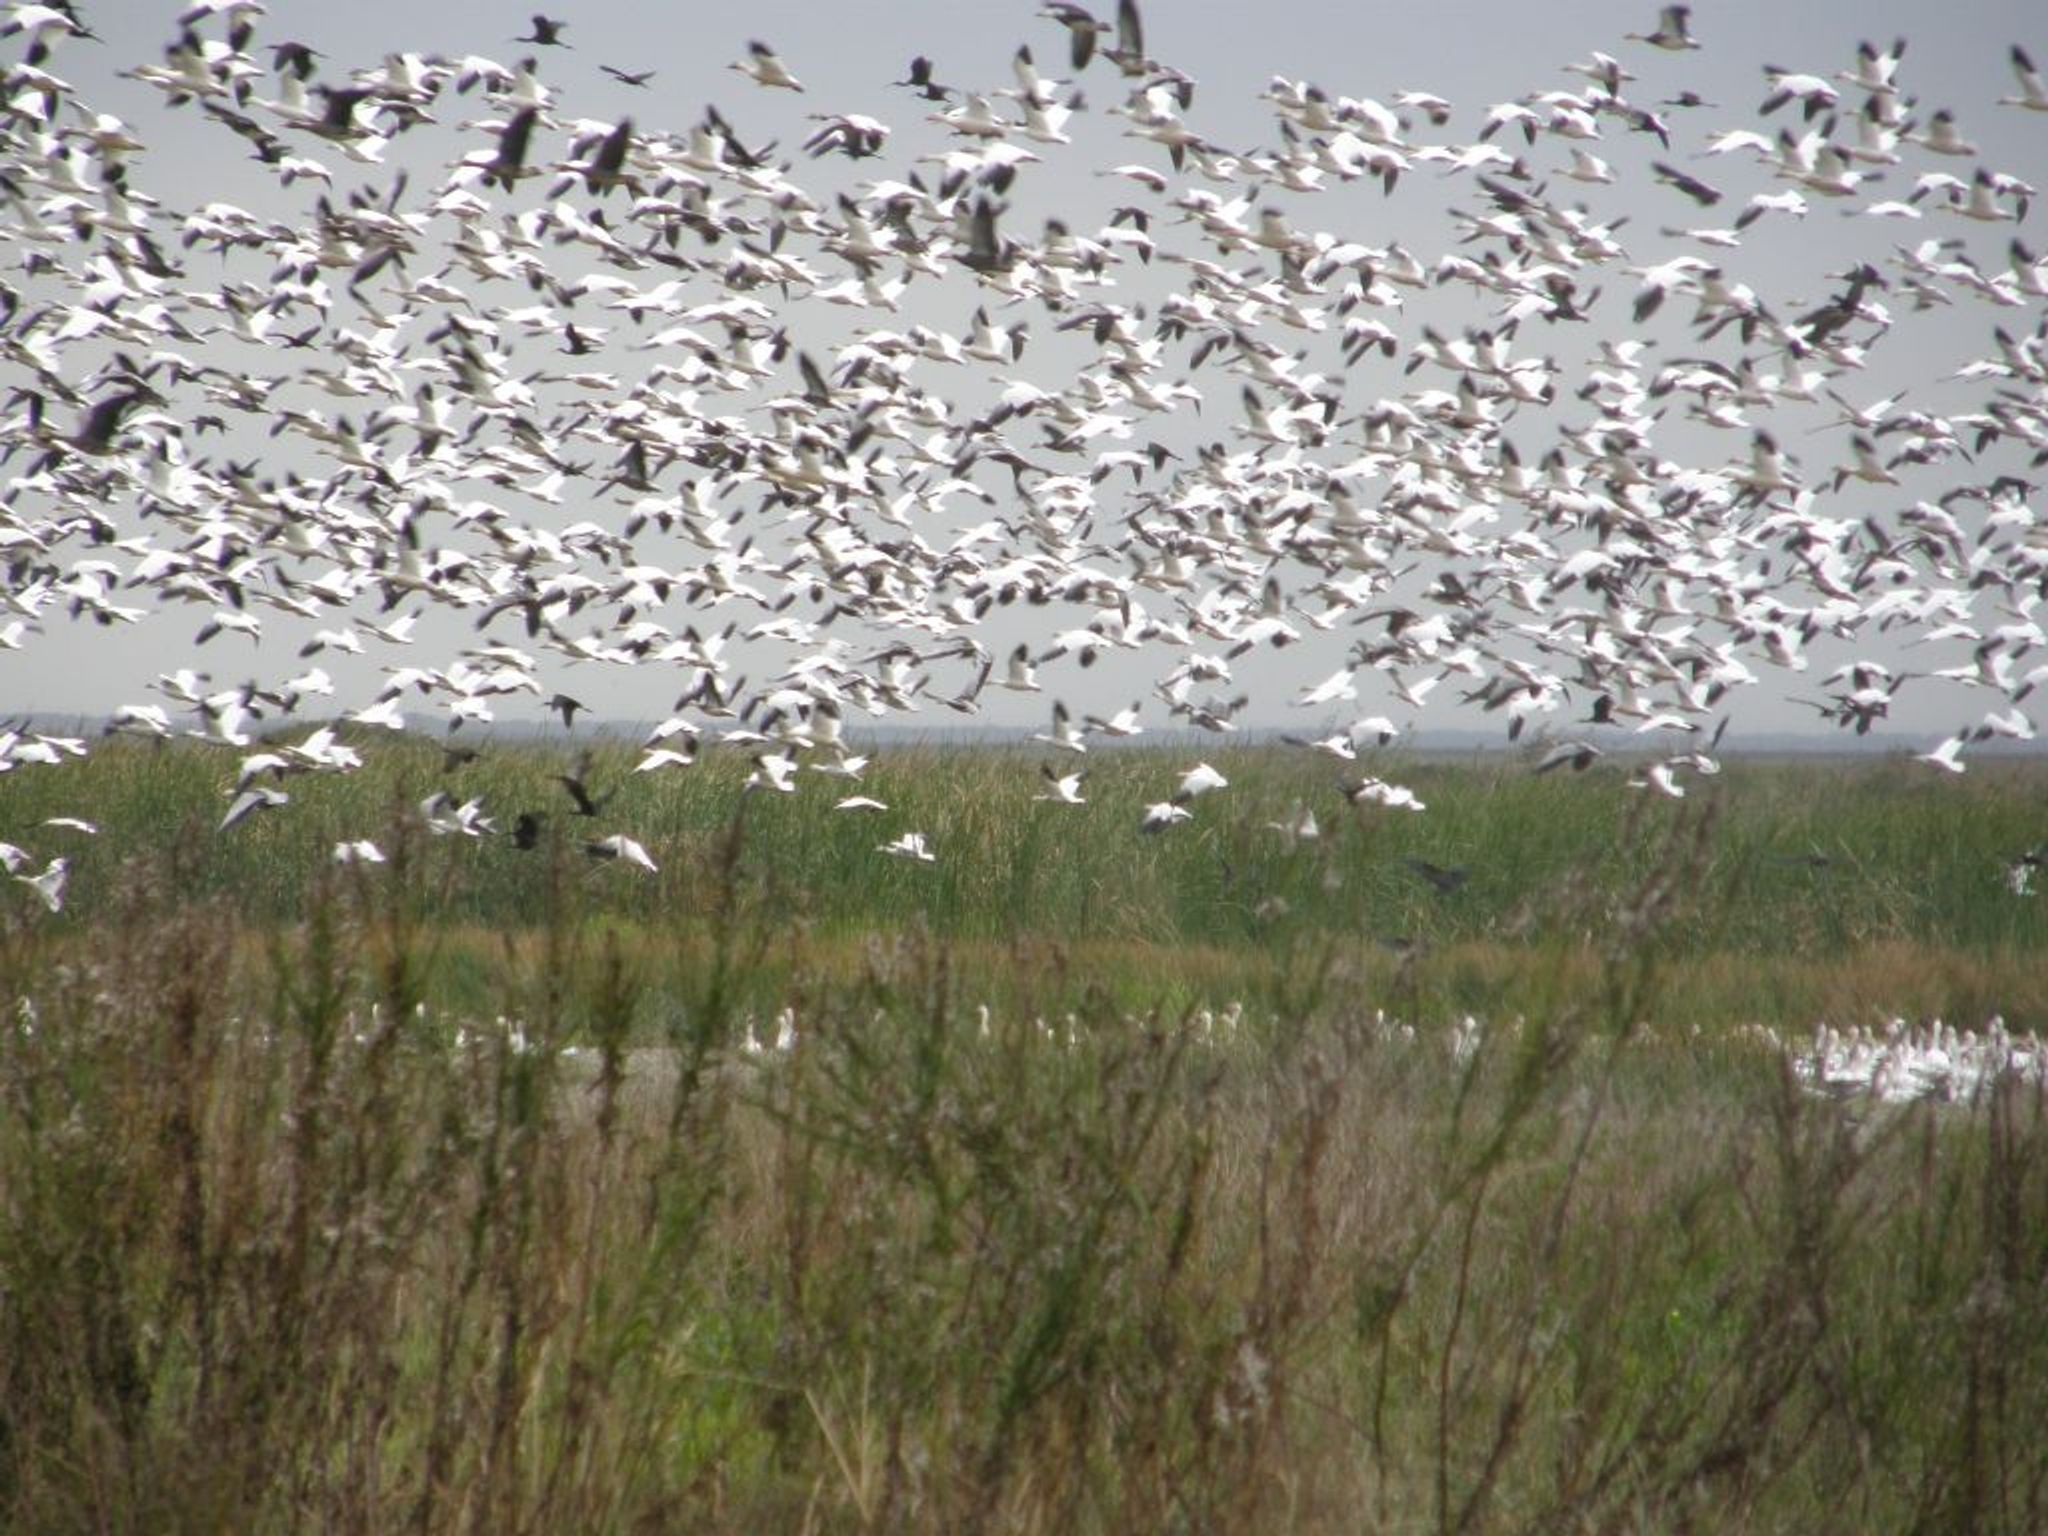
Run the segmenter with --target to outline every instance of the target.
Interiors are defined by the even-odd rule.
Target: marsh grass
[[[2048,903],[2011,892],[2004,871],[2016,854],[2048,841],[2048,779],[2037,762],[1989,763],[1955,783],[1901,761],[1735,762],[1680,805],[1625,788],[1625,766],[1537,778],[1514,759],[1379,760],[1372,771],[1416,787],[1428,811],[1353,813],[1336,793],[1336,766],[1294,749],[1201,747],[1232,785],[1198,805],[1196,822],[1155,838],[1137,832],[1139,815],[1199,753],[1194,746],[1090,753],[1086,806],[1034,804],[1041,754],[1005,747],[892,746],[879,749],[863,788],[890,804],[880,816],[832,811],[837,786],[809,774],[801,795],[740,795],[746,755],[714,748],[695,769],[643,776],[623,743],[590,747],[589,782],[608,802],[599,819],[576,818],[555,779],[578,755],[560,742],[501,746],[450,772],[432,742],[378,742],[361,772],[290,780],[291,806],[214,835],[234,759],[196,744],[105,743],[86,762],[0,777],[0,837],[73,858],[70,905],[55,926],[85,941],[120,899],[130,857],[179,843],[178,887],[193,900],[220,900],[250,946],[306,919],[336,841],[408,835],[425,872],[418,920],[439,931],[414,980],[440,1008],[473,1012],[489,1006],[500,949],[536,944],[561,886],[611,924],[638,964],[668,967],[680,943],[711,953],[695,915],[728,883],[778,931],[777,942],[727,978],[755,1008],[772,1010],[797,967],[851,976],[870,936],[922,929],[941,941],[991,1004],[1030,993],[1042,960],[1085,972],[1123,1007],[1211,1005],[1274,994],[1307,956],[1332,950],[1357,989],[1405,987],[1412,1017],[1511,1016],[1532,974],[1566,963],[1590,977],[1601,962],[1562,894],[1575,879],[1618,891],[1643,878],[1641,829],[1673,823],[1702,801],[1718,806],[1713,846],[1697,865],[1679,978],[1661,995],[1666,1023],[1709,1028],[1743,1020],[1792,1027],[1940,1015],[1970,1025],[1999,1012],[2017,1029],[2048,1026]],[[435,790],[481,802],[503,829],[523,810],[547,811],[545,848],[522,854],[508,838],[425,837],[413,807]],[[662,865],[658,877],[581,856],[585,837],[630,831]],[[932,866],[887,859],[875,847],[906,828],[923,831],[939,854]],[[1304,804],[1316,810],[1324,836],[1294,844],[1270,827]],[[53,814],[86,814],[103,828],[95,839],[38,827]],[[745,835],[731,871],[719,872],[731,814],[744,801]],[[1469,872],[1448,894],[1416,874],[1411,859]],[[33,895],[8,886],[0,907],[32,916]]]
[[[1741,828],[1706,807],[1628,809],[1605,856],[1550,880],[1548,899],[1489,949],[1418,944],[1397,957],[1318,923],[1209,950],[1265,950],[1262,987],[1239,1008],[1134,1006],[1106,979],[1130,938],[1077,955],[1057,932],[1009,941],[1005,996],[983,994],[988,940],[911,900],[896,927],[788,921],[797,869],[768,807],[727,803],[725,821],[673,827],[692,900],[663,914],[558,837],[520,866],[519,925],[454,924],[468,870],[403,815],[389,824],[381,870],[302,864],[292,901],[214,880],[210,831],[123,867],[88,919],[0,927],[0,1527],[38,1532],[319,1531],[2036,1531],[2048,1527],[2048,1467],[2036,1445],[2048,1394],[2048,1106],[2040,1086],[2000,1079],[1970,1105],[1888,1109],[1803,1096],[1781,1060],[1729,1032],[1670,1028],[1666,1000],[1732,898],[1714,876]],[[1517,1008],[1480,1026],[1413,1028],[1403,999],[1450,997],[1509,954]],[[457,960],[470,1007],[436,999]]]

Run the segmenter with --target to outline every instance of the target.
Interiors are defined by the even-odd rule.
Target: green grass
[[[765,1008],[798,961],[844,976],[872,937],[916,930],[946,941],[995,1001],[1043,962],[1085,973],[1124,1005],[1228,1002],[1266,995],[1306,958],[1334,951],[1364,985],[1401,985],[1421,1013],[1511,1013],[1532,969],[1600,958],[1563,916],[1639,880],[1663,833],[1704,803],[1713,809],[1712,837],[1694,869],[1685,983],[1667,990],[1669,1023],[1860,1021],[1901,1014],[1977,1023],[1997,1011],[2018,1028],[2048,1025],[2048,927],[2042,899],[2014,897],[2002,873],[2014,854],[2048,840],[2048,765],[1984,763],[1959,782],[1903,761],[1735,762],[1681,805],[1626,788],[1622,765],[1539,778],[1514,759],[1378,760],[1372,771],[1416,788],[1429,810],[1353,812],[1338,795],[1336,765],[1293,749],[1201,749],[1232,784],[1196,806],[1196,821],[1152,838],[1137,832],[1138,815],[1198,756],[1194,747],[1091,753],[1084,807],[1037,804],[1039,753],[1003,748],[883,747],[861,788],[890,805],[880,816],[832,811],[843,784],[806,773],[800,795],[740,794],[746,755],[725,748],[692,769],[638,777],[622,744],[597,748],[589,779],[611,801],[596,822],[574,817],[553,776],[574,762],[565,746],[505,746],[449,774],[430,742],[378,742],[362,772],[290,780],[291,806],[214,835],[236,758],[213,748],[107,743],[85,762],[0,778],[0,838],[73,855],[72,900],[58,926],[86,935],[118,901],[132,859],[171,856],[181,893],[224,902],[251,935],[301,922],[337,840],[368,835],[422,865],[423,916],[446,936],[428,977],[436,1001],[472,1008],[500,945],[538,930],[564,898],[657,954],[675,931],[695,932],[737,807],[745,819],[732,881],[746,908],[777,929],[778,945],[740,980]],[[481,799],[503,828],[523,809],[545,809],[574,869],[550,881],[547,854],[515,852],[508,839],[421,838],[409,809],[435,789]],[[641,839],[662,866],[658,877],[582,859],[580,838],[617,829]],[[932,866],[887,859],[875,847],[906,828],[924,832],[939,856]],[[1314,807],[1325,836],[1297,846],[1269,828],[1303,804]],[[1409,867],[1410,858],[1471,870],[1463,888],[1441,895]],[[38,828],[43,816],[84,813],[103,827],[96,840]],[[7,892],[24,915],[34,896]]]

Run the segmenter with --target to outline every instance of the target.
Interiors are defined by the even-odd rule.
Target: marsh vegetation
[[[0,1526],[35,1531],[1270,1531],[2037,1530],[2047,1525],[2048,1105],[2039,1082],[1998,1079],[1967,1104],[1894,1107],[1816,1097],[1742,1025],[1918,1007],[2039,1019],[2041,920],[1999,877],[2041,805],[2032,771],[1977,773],[1933,797],[1890,766],[1731,765],[1720,797],[1652,802],[1612,777],[1559,786],[1497,762],[1405,765],[1429,812],[1329,813],[1313,846],[1266,829],[1331,778],[1267,751],[1214,759],[1234,783],[1228,812],[1140,839],[1142,789],[1179,759],[1104,756],[1081,808],[1031,804],[1037,760],[1007,753],[893,754],[873,775],[886,817],[835,816],[810,796],[734,795],[727,763],[628,785],[610,811],[657,855],[658,876],[590,858],[559,814],[535,848],[429,833],[413,810],[441,769],[426,748],[345,779],[294,783],[295,813],[213,834],[218,758],[109,750],[64,773],[65,810],[94,809],[64,914],[17,902],[0,932]],[[523,748],[460,769],[495,811],[555,804],[561,759]],[[383,865],[335,866],[327,846],[381,801]],[[59,811],[31,773],[0,784],[10,829]],[[880,859],[873,845],[914,825],[940,854],[930,867]],[[1406,861],[1472,872],[1445,892]]]

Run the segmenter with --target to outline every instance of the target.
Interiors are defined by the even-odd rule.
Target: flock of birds
[[[1989,1086],[2006,1080],[2037,1084],[2048,1082],[2048,1050],[2036,1036],[2011,1034],[2001,1018],[1993,1016],[1982,1031],[1954,1028],[1937,1019],[1919,1026],[1897,1018],[1881,1028],[1819,1026],[1805,1050],[1792,1054],[1794,1075],[1811,1091],[1835,1098],[1865,1098],[1892,1104],[1928,1100],[1971,1103]],[[1767,1043],[1783,1048],[1775,1036],[1765,1030]]]
[[[1342,763],[1353,805],[1419,809],[1414,793],[1364,769],[1423,710],[1455,702],[1534,742],[1533,771],[1583,770],[1627,731],[1642,789],[1682,797],[1760,672],[1794,674],[1822,719],[1864,734],[1912,684],[1956,701],[1957,729],[1924,759],[1955,773],[1979,741],[2032,738],[2048,555],[2028,476],[2048,458],[2048,264],[2019,235],[2034,189],[1970,141],[1990,112],[2048,123],[2048,86],[2018,45],[2005,94],[1951,107],[1919,102],[1904,40],[1756,77],[1753,105],[1640,82],[1714,46],[1679,4],[1522,96],[1492,104],[1273,77],[1254,142],[1204,132],[1196,87],[1123,0],[1112,17],[1046,4],[1001,83],[971,88],[921,56],[890,86],[899,121],[811,101],[802,60],[755,41],[733,61],[748,102],[675,126],[573,115],[554,79],[588,67],[571,21],[535,15],[513,62],[399,51],[351,69],[267,28],[258,0],[197,0],[123,87],[253,169],[270,212],[150,181],[159,125],[102,111],[59,72],[103,40],[77,0],[12,0],[0,141],[2,419],[0,648],[39,685],[92,629],[147,623],[179,638],[108,734],[209,740],[231,759],[223,833],[289,802],[292,777],[360,767],[360,727],[444,729],[458,746],[522,697],[576,719],[569,670],[651,669],[675,702],[646,738],[640,772],[685,772],[707,746],[750,753],[749,792],[825,792],[894,833],[878,852],[921,863],[944,852],[888,819],[848,719],[974,716],[992,699],[1038,695],[1049,757],[1038,802],[1084,805],[1089,747],[1155,730],[1232,732],[1274,650],[1305,658],[1293,742]],[[1790,225],[1854,219],[1856,257],[1809,292],[1764,290]],[[539,823],[445,791],[420,808],[433,830],[535,844]],[[0,726],[0,771],[60,768],[96,742]],[[1199,763],[1144,812],[1147,831],[1189,821],[1226,780]],[[1077,716],[1063,703],[1088,667],[1132,678],[1129,708]],[[9,871],[56,909],[66,859],[0,843]],[[623,829],[583,840],[591,855],[654,870],[645,842]],[[1662,211],[1652,229],[1600,211],[1620,183]],[[611,88],[652,91],[660,70],[599,65]],[[578,814],[607,812],[565,774]],[[352,698],[327,666],[372,679]],[[1313,807],[1278,830],[1317,836]],[[1929,336],[1955,366],[1929,377]]]

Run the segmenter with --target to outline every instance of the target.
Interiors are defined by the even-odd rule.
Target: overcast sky
[[[1275,75],[1314,81],[1329,93],[1392,100],[1402,90],[1430,90],[1454,104],[1453,122],[1414,137],[1471,143],[1492,103],[1585,83],[1563,67],[1605,49],[1638,75],[1625,94],[1648,106],[1690,90],[1713,106],[1669,111],[1677,137],[1669,157],[1704,177],[1738,179],[1728,162],[1691,159],[1715,128],[1759,125],[1765,63],[1827,76],[1851,66],[1858,38],[1909,40],[1902,76],[1919,118],[1947,106],[1990,165],[2040,182],[2048,173],[2048,116],[1993,105],[2016,87],[2005,56],[2016,41],[2048,61],[2048,17],[2039,5],[1738,4],[1697,6],[1698,52],[1666,54],[1623,39],[1656,25],[1654,5],[1486,3],[1403,8],[1285,1],[1151,0],[1144,8],[1147,50],[1199,82],[1189,120],[1218,145],[1249,150],[1277,143],[1273,111],[1258,95]],[[826,191],[904,170],[946,141],[924,102],[896,86],[914,54],[929,57],[941,82],[983,91],[1012,85],[1011,55],[1028,42],[1044,75],[1068,79],[1064,31],[1030,4],[934,3],[563,4],[565,49],[522,44],[530,7],[353,0],[351,4],[275,3],[259,21],[253,56],[288,38],[318,49],[322,79],[336,80],[395,51],[537,59],[560,119],[633,117],[646,127],[683,130],[716,104],[744,140],[796,159],[793,177]],[[167,110],[160,92],[116,73],[159,58],[179,7],[82,0],[100,43],[68,42],[51,63],[85,101],[122,115],[149,143],[133,177],[171,212],[221,198],[261,211],[304,209],[305,188],[281,192],[240,142],[190,108]],[[0,657],[0,709],[95,713],[145,698],[155,673],[189,661],[227,683],[244,674],[280,675],[296,665],[288,625],[260,651],[230,636],[190,650],[199,615],[184,611],[113,631],[48,619],[50,633]],[[1832,289],[1828,273],[1931,237],[1965,236],[1986,269],[2002,267],[2010,225],[1980,231],[1953,219],[1871,220],[1820,208],[1802,222],[1765,219],[1725,264],[1772,300],[1816,302]],[[1130,193],[1097,173],[1125,160],[1161,164],[1157,148],[1127,139],[1109,107],[1123,85],[1100,61],[1072,80],[1085,99],[1068,149],[1050,150],[1012,186],[1004,219],[1029,232],[1053,215],[1092,230]],[[1376,243],[1401,241],[1428,261],[1455,247],[1450,210],[1484,206],[1469,177],[1413,173],[1391,196],[1363,186],[1283,203],[1301,224]],[[1902,328],[1854,392],[1859,401],[1905,387],[1926,410],[1963,410],[1975,397],[1941,377],[1980,352],[1994,316],[1963,309],[1947,321]],[[1649,153],[1634,144],[1612,150],[1621,179],[1582,197],[1645,261],[1688,248],[1653,234],[1661,226],[1719,222],[1641,175]],[[486,102],[449,93],[435,107],[441,122],[399,137],[387,159],[410,170],[417,202],[454,157],[490,142],[460,122],[489,115]],[[647,720],[667,711],[674,680],[591,666],[555,669],[555,681],[606,715]],[[1319,660],[1294,651],[1248,658],[1238,676],[1256,693],[1246,724],[1304,724],[1276,705],[1342,658],[1342,638]],[[798,157],[812,113],[865,112],[897,130],[878,167]],[[1812,680],[1769,678],[1735,707],[1738,726],[1751,731],[1826,730],[1794,696]],[[1599,276],[1616,290],[1591,329],[1527,340],[1572,371],[1599,340],[1628,336],[1627,275],[1617,267]],[[964,279],[924,289],[891,323],[962,330],[979,296]],[[1129,702],[1164,669],[1114,676],[1111,662],[1092,676],[1063,672],[1057,686],[1078,710]],[[762,89],[730,69],[753,37],[771,42],[807,89],[800,95]],[[1068,354],[1037,315],[1021,374],[1056,389]],[[1409,337],[1425,318],[1452,333],[1476,318],[1455,292],[1418,297],[1402,329]],[[1892,722],[1900,736],[1948,730],[1958,706],[1933,690]],[[1818,479],[1841,456],[1843,435],[1798,429],[1785,442]],[[1747,446],[1676,426],[1661,450],[1711,463]],[[1044,702],[988,694],[982,724],[1040,725]],[[310,146],[334,171],[337,198],[353,185],[389,186],[391,174]],[[1365,363],[1346,396],[1419,387],[1396,363]],[[384,653],[330,664],[338,679],[372,687],[379,666],[436,657]],[[857,333],[863,317],[827,312],[804,323],[825,344]],[[1501,138],[1554,181],[1566,151],[1553,141],[1525,150]],[[985,636],[993,647],[1031,633],[1026,619],[995,615]],[[1216,432],[1227,398],[1181,427],[1189,444]],[[1905,198],[1926,157],[1889,172],[1884,196]],[[555,521],[618,516],[572,494]],[[1416,725],[1462,728],[1477,718],[1435,708]],[[604,66],[654,75],[638,90],[607,76]],[[185,258],[194,285],[210,270],[203,250]],[[465,644],[466,623],[421,634]],[[1897,655],[1873,636],[1854,651]],[[1001,377],[962,387],[994,392]]]

